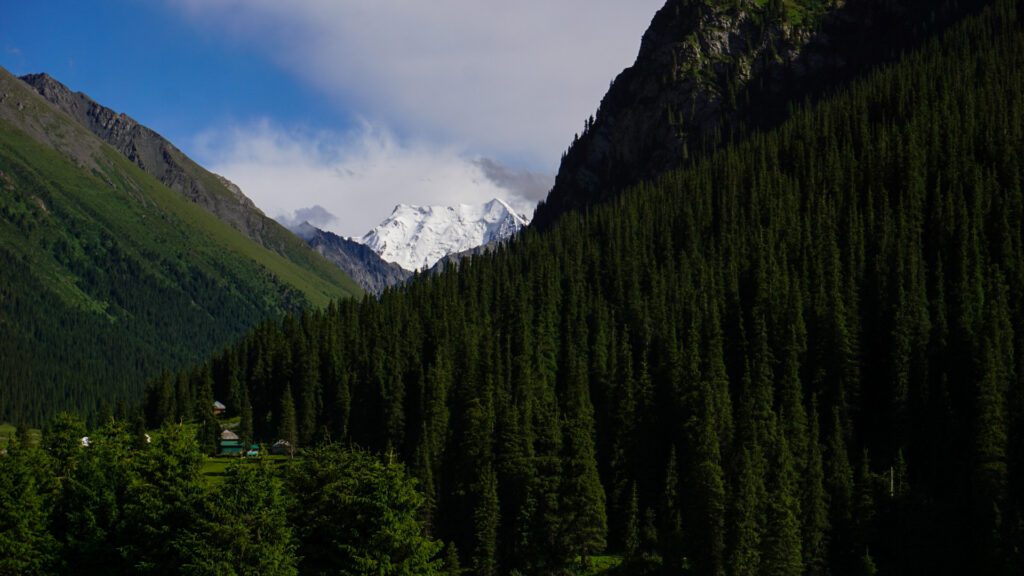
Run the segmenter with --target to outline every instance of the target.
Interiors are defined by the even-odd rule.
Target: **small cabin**
[[[240,455],[243,453],[244,445],[242,441],[237,434],[230,430],[223,430],[218,443],[219,453],[222,455]]]
[[[218,401],[214,401],[212,406],[213,416],[220,416],[226,412],[226,406],[222,403]]]
[[[251,444],[249,448],[244,455],[248,458],[257,457],[259,456],[259,444]]]

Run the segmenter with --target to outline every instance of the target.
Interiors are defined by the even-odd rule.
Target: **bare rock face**
[[[669,0],[655,16],[643,38],[636,62],[615,79],[596,113],[564,154],[554,187],[535,213],[533,225],[542,228],[552,226],[563,213],[606,201],[629,186],[662,173],[754,130],[770,127],[786,119],[792,106],[822,96],[867,68],[892,59],[979,4],[981,0],[769,0]]]
[[[404,283],[412,277],[413,273],[404,269],[398,265],[384,260],[368,246],[317,228],[307,223],[302,224],[293,230],[298,236],[304,239],[311,248],[339,267],[368,293],[378,295],[389,287]]]
[[[156,179],[200,205],[247,236],[269,248],[274,249],[277,236],[268,234],[268,219],[233,183],[222,177],[208,172],[193,161],[162,136],[126,115],[102,106],[81,92],[73,92],[64,85],[46,74],[30,74],[20,78],[47,100],[63,111]]]

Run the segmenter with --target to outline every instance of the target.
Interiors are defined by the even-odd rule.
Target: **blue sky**
[[[211,126],[258,117],[271,117],[283,124],[329,124],[342,129],[349,125],[350,116],[324,96],[249,47],[192,25],[174,5],[136,0],[14,0],[4,7],[4,16],[0,21],[0,42],[4,51],[0,64],[17,75],[45,71],[75,90],[85,92],[104,105],[128,113],[190,152],[194,136]]]
[[[596,108],[611,79],[634,59],[643,31],[664,0],[517,0],[217,0],[11,0],[0,20],[0,64],[15,74],[43,72],[160,132],[205,166],[234,180],[267,214],[277,218],[314,205],[324,206],[333,216],[316,224],[344,235],[360,235],[388,215],[396,203],[429,204],[482,203],[497,195],[528,214],[550,185],[561,152]]]

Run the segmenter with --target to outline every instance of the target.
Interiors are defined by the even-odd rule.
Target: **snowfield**
[[[528,224],[529,220],[500,199],[494,199],[480,206],[461,204],[457,207],[433,206],[398,205],[387,219],[357,241],[367,246],[387,261],[395,263],[409,271],[429,268],[447,255],[461,252],[512,237]]]

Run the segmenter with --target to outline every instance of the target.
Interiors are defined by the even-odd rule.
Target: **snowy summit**
[[[395,263],[407,270],[413,271],[430,267],[449,254],[455,254],[495,242],[508,239],[528,224],[529,220],[500,199],[494,199],[481,206],[461,204],[457,207],[433,206],[398,205],[387,219],[357,241],[366,245],[386,261]]]

